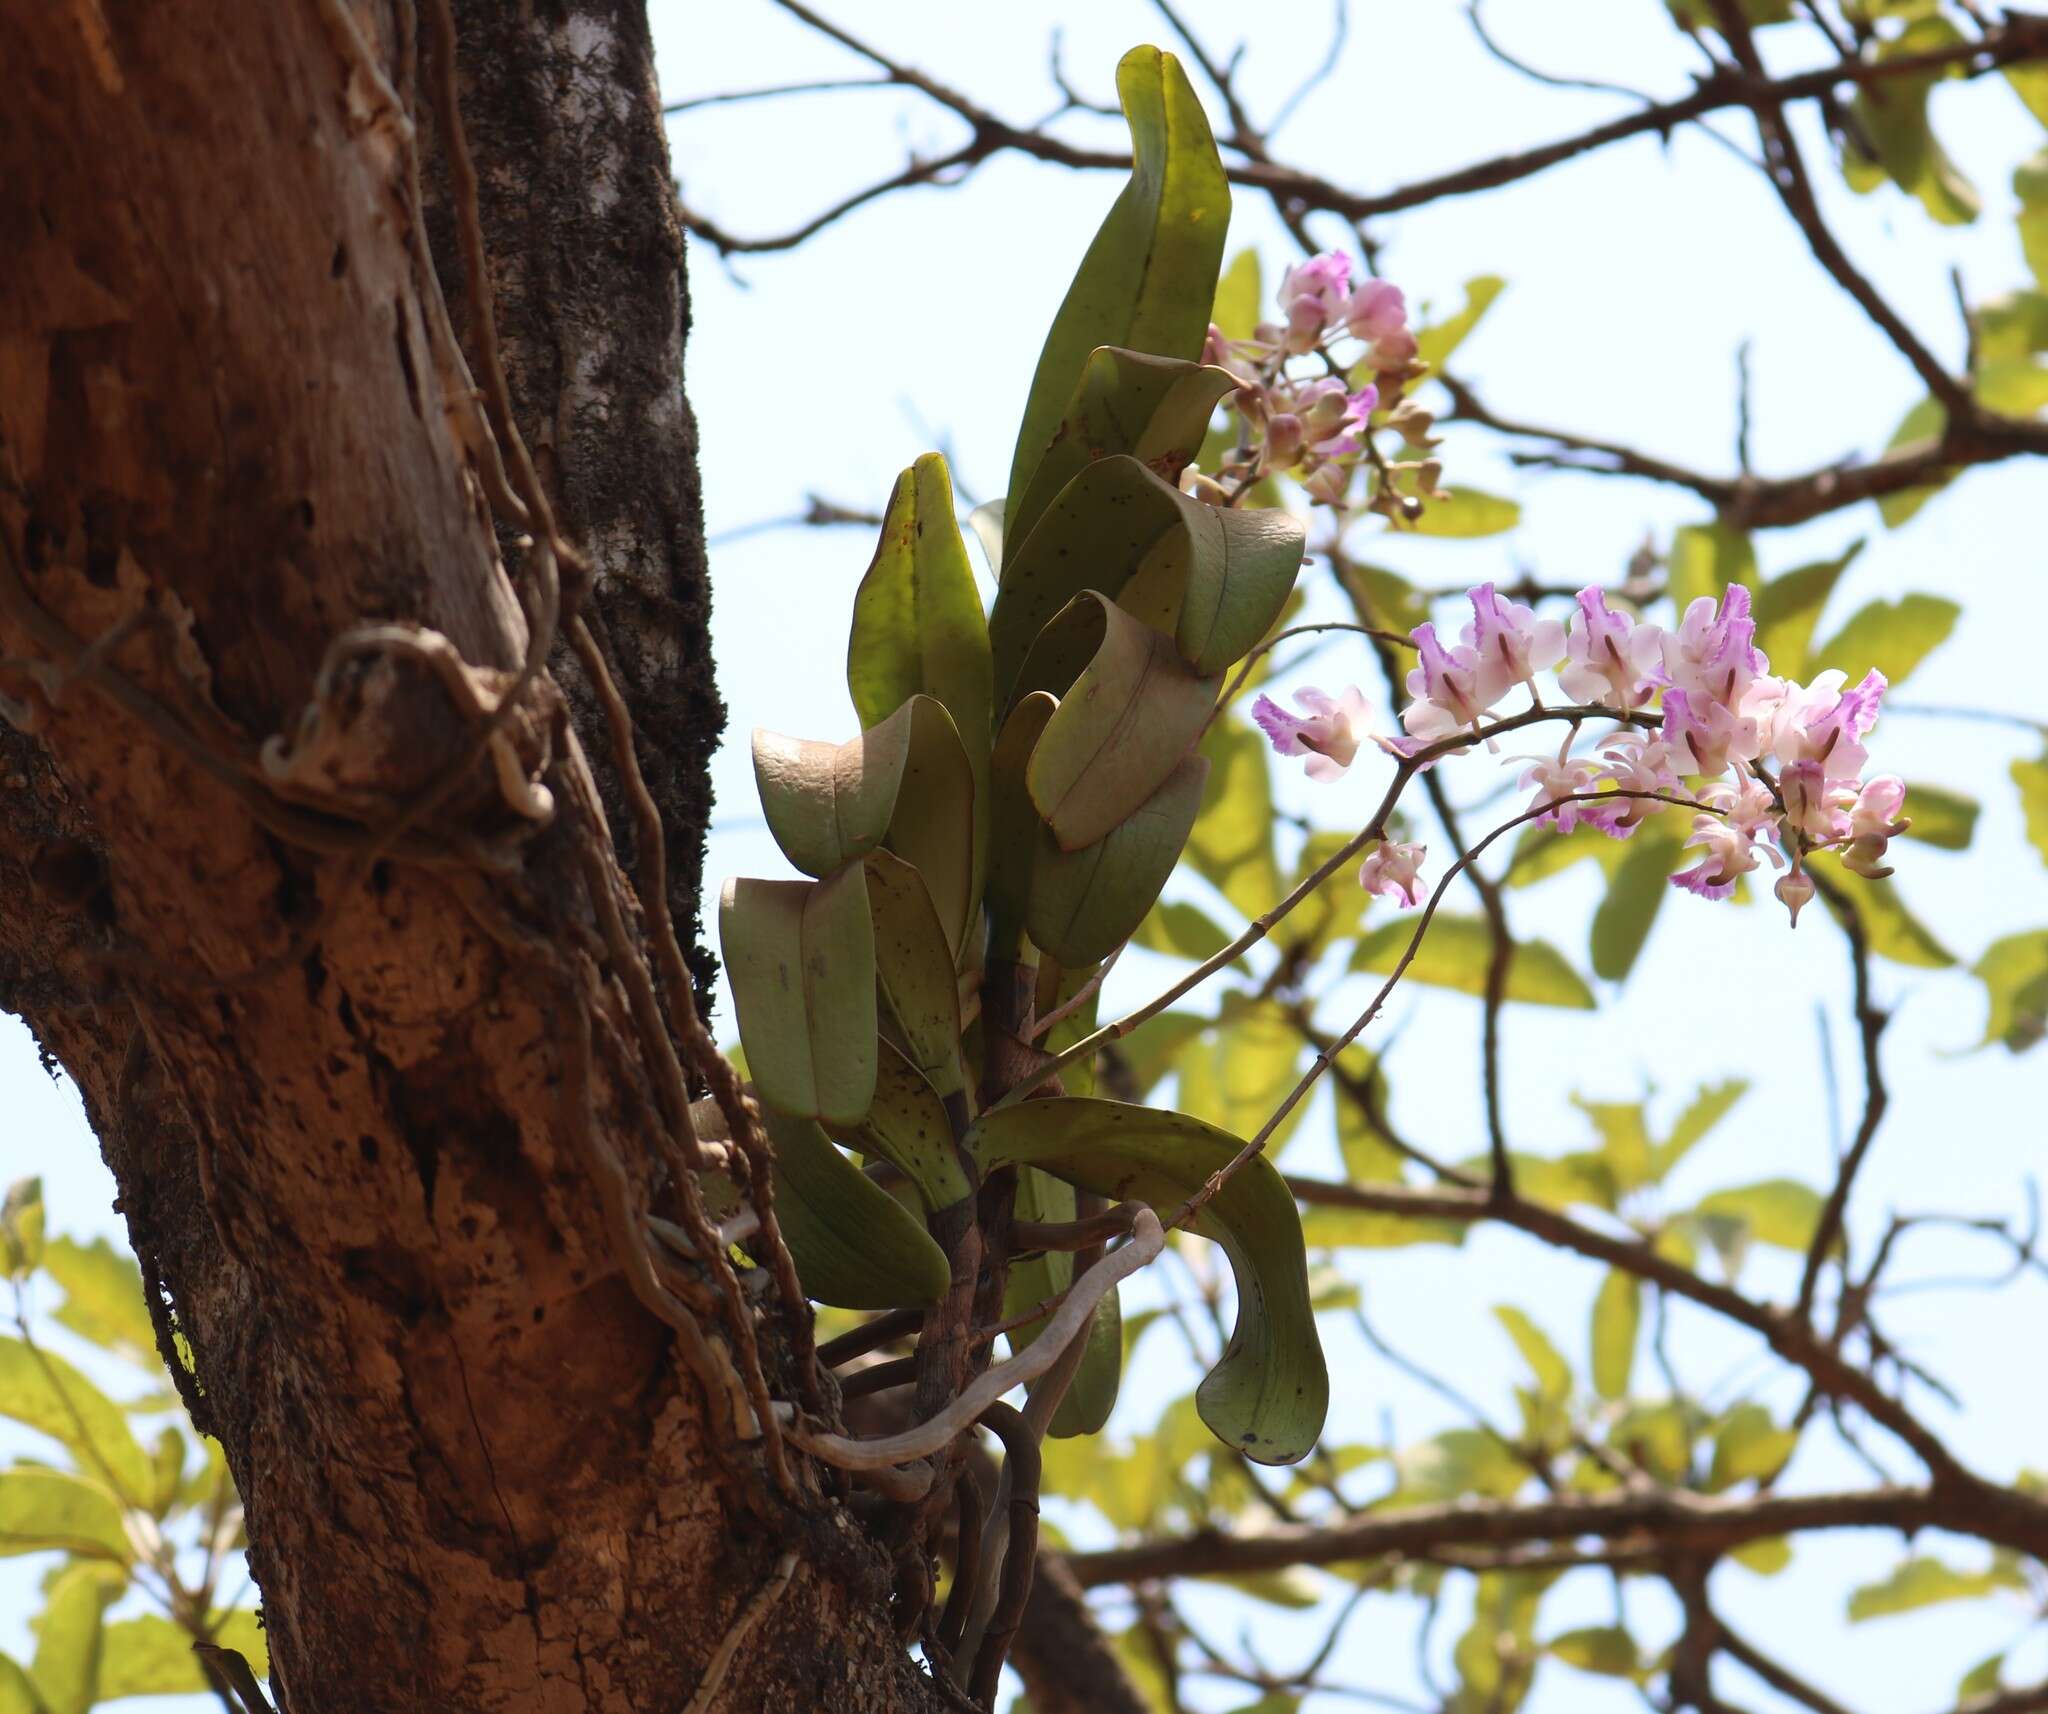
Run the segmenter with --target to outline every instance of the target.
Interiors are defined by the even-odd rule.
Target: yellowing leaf
[[[1447,499],[1426,500],[1419,520],[1402,527],[1405,532],[1428,537],[1472,539],[1494,536],[1514,529],[1520,521],[1521,509],[1519,502],[1468,487],[1450,485]]]
[[[1715,1192],[1700,1200],[1694,1212],[1701,1215],[1729,1215],[1745,1220],[1754,1239],[1803,1254],[1810,1247],[1824,1203],[1821,1194],[1810,1186],[1790,1179],[1777,1178]]]
[[[1964,1572],[1932,1557],[1924,1556],[1905,1559],[1881,1582],[1866,1585],[1851,1593],[1847,1616],[1855,1623],[1952,1601],[1978,1598],[2006,1588],[2025,1589],[2024,1577],[1997,1567],[1981,1572]]]
[[[1482,275],[1467,281],[1464,287],[1465,300],[1462,308],[1450,316],[1430,322],[1416,331],[1419,357],[1438,371],[1483,318],[1507,283],[1500,276]]]
[[[1775,1476],[1795,1450],[1800,1436],[1797,1428],[1779,1428],[1763,1406],[1747,1403],[1730,1412],[1716,1432],[1714,1450],[1708,1481],[1709,1492],[1719,1492],[1740,1482],[1759,1480]]]
[[[1855,683],[1872,667],[1881,672],[1893,689],[1905,681],[1925,657],[1947,639],[1961,610],[1958,604],[1945,598],[1911,593],[1894,601],[1874,600],[1854,614],[1835,636],[1816,650],[1812,670],[1840,669]]]
[[[1986,988],[1989,1005],[1984,1045],[1998,1041],[2016,1053],[2034,1046],[2048,1030],[2048,929],[2003,937],[1989,946],[1972,970]]]
[[[1185,856],[1192,867],[1246,917],[1256,917],[1271,908],[1281,897],[1279,871],[1272,844],[1274,825],[1265,739],[1253,729],[1226,718],[1217,720],[1201,741],[1200,752],[1211,764],[1200,812],[1187,840]]]

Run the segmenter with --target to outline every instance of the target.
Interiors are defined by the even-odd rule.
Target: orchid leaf
[[[775,1150],[776,1213],[806,1294],[820,1302],[857,1311],[937,1305],[949,1287],[950,1265],[920,1219],[856,1167],[814,1122],[769,1111],[763,1115]]]
[[[1064,688],[1029,676],[1020,679],[1042,629],[1082,592],[1095,589],[1174,639],[1181,655],[1199,674],[1217,673],[1258,645],[1287,601],[1300,567],[1306,526],[1277,508],[1224,508],[1192,498],[1132,456],[1112,455],[1087,464],[1051,499],[1028,537],[1015,537],[989,624],[999,694]]]
[[[945,459],[937,453],[922,456],[899,476],[884,516],[878,549],[855,595],[847,664],[848,685],[863,727],[877,727],[917,694],[930,695],[946,708],[979,778],[992,740],[992,685],[987,625],[956,518],[953,491]]]
[[[875,1093],[877,1016],[875,950],[864,868],[855,862],[820,882],[738,879],[727,882],[720,901],[720,938],[750,1073],[767,1103],[792,1115],[851,1125],[866,1116]]]
[[[961,1091],[965,1083],[959,1048],[961,1029],[959,987],[951,951],[928,890],[917,868],[887,851],[875,851],[865,859],[878,980],[895,1042],[941,1096]]]
[[[853,1132],[863,1150],[896,1166],[916,1185],[927,1206],[933,1210],[951,1207],[971,1194],[972,1188],[959,1161],[947,1108],[934,1088],[902,1054],[885,1041],[879,1044],[876,1085],[870,1110]]]
[[[1041,515],[1068,483],[1092,462],[1114,455],[1129,455],[1173,484],[1200,448],[1216,405],[1239,386],[1238,378],[1221,368],[1104,345],[1090,353],[1056,430],[1027,489],[1005,522],[1009,536],[1023,544]]]
[[[1123,1360],[1123,1331],[1118,1292],[1113,1288],[1099,1303],[1085,1335],[1087,1343],[1067,1393],[1048,1425],[1047,1432],[1053,1439],[1095,1434],[1104,1426],[1119,1394]],[[1074,1254],[1052,1250],[1013,1262],[1007,1284],[1003,1311],[1005,1319],[1026,1313],[1067,1290],[1074,1276]],[[1077,1217],[1077,1195],[1072,1185],[1028,1165],[1019,1169],[1015,1214],[1020,1219],[1065,1223]],[[1045,1329],[1041,1319],[1014,1330],[1007,1337],[1013,1354],[1028,1348]]]
[[[1050,328],[1031,383],[1010,472],[1008,525],[1031,482],[1091,351],[1106,344],[1191,361],[1199,355],[1207,332],[1230,214],[1230,191],[1206,116],[1177,59],[1145,45],[1127,53],[1117,68],[1118,91],[1132,140],[1133,172],[1091,243]]]
[[[1193,749],[1214,709],[1221,678],[1198,676],[1178,657],[1170,641],[1092,591],[1077,598],[1047,629],[1027,666],[1027,679],[1040,669],[1060,676],[1067,658],[1087,661],[1071,681],[1032,752],[1024,775],[1031,799],[1064,851],[1076,851],[1099,841],[1161,787]]]
[[[855,739],[836,745],[757,730],[752,741],[755,772],[765,818],[784,855],[803,873],[823,878],[885,845],[919,869],[957,957],[976,898],[975,851],[976,784],[972,762],[943,703],[919,693]]]
[[[1029,793],[1025,775],[1034,749],[1059,704],[1057,698],[1046,692],[1034,692],[1017,703],[1002,727],[991,761],[991,835],[987,898],[991,925],[991,957],[1015,958],[1018,948],[1016,939],[1026,915],[1042,824]]]
[[[1041,825],[1025,918],[1032,942],[1067,966],[1098,963],[1129,938],[1147,916],[1181,853],[1198,808],[1208,765],[1200,755],[1187,755],[1145,803],[1093,844],[1074,851],[1062,850],[1051,828]]]
[[[1236,1279],[1239,1318],[1222,1358],[1195,1395],[1202,1419],[1218,1437],[1260,1463],[1297,1462],[1315,1445],[1328,1407],[1328,1379],[1310,1305],[1305,1251],[1294,1201],[1272,1163],[1256,1156],[1245,1162],[1194,1218],[1192,1229],[1222,1246]],[[1170,1212],[1240,1154],[1240,1139],[1188,1115],[1102,1100],[1058,1097],[1026,1102],[986,1113],[969,1132],[968,1146],[985,1170],[1004,1164],[1031,1165],[1106,1197],[1141,1200]]]

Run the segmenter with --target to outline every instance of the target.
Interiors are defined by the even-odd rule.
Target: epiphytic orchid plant
[[[998,587],[984,612],[939,455],[902,473],[853,607],[847,678],[863,731],[842,744],[755,733],[754,764],[768,826],[802,879],[729,881],[720,920],[748,1074],[776,1145],[780,1224],[810,1297],[879,1316],[823,1349],[841,1362],[914,1334],[913,1354],[863,1378],[860,1393],[906,1391],[909,1428],[852,1436],[788,1417],[790,1438],[930,1520],[958,1477],[960,1438],[987,1426],[1009,1447],[1004,1483],[942,1613],[920,1618],[926,1653],[977,1699],[989,1700],[1031,1562],[1005,1546],[1036,1512],[1013,1508],[1042,1438],[1099,1431],[1116,1397],[1123,1356],[1115,1288],[1181,1226],[1219,1243],[1235,1278],[1237,1322],[1195,1400],[1218,1439],[1258,1463],[1295,1463],[1315,1447],[1329,1400],[1300,1218],[1265,1148],[1316,1081],[1363,1030],[1415,956],[1434,912],[1419,844],[1395,837],[1400,794],[1442,758],[1535,727],[1561,728],[1556,746],[1514,757],[1535,797],[1507,826],[1590,827],[1622,840],[1670,812],[1689,815],[1698,861],[1671,880],[1719,899],[1768,858],[1793,915],[1814,894],[1817,859],[1879,877],[1886,840],[1904,829],[1899,781],[1862,778],[1884,679],[1822,672],[1807,687],[1771,675],[1741,586],[1699,598],[1665,631],[1586,589],[1566,622],[1480,586],[1459,639],[1354,626],[1410,655],[1398,725],[1376,731],[1363,692],[1298,691],[1294,713],[1261,695],[1252,712],[1274,747],[1329,783],[1380,757],[1392,778],[1372,819],[1163,995],[1106,1025],[1096,1020],[1103,976],[1132,937],[1152,934],[1158,901],[1205,809],[1219,718],[1286,629],[1309,526],[1281,504],[1283,476],[1342,525],[1365,513],[1404,528],[1447,499],[1426,413],[1404,394],[1428,369],[1398,289],[1326,253],[1288,271],[1276,319],[1231,337],[1212,322],[1230,195],[1207,124],[1176,61],[1146,47],[1118,71],[1136,169],[1087,253],[1044,346],[1019,432],[1007,496],[972,518]],[[1284,924],[1360,860],[1358,886],[1426,912],[1372,1004],[1261,1122],[1239,1130],[1116,1094],[1101,1055]],[[1019,1384],[1030,1388],[1022,1413],[998,1402]]]

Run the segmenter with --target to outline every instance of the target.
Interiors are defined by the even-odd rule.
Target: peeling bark
[[[796,1573],[752,1625],[713,1707],[925,1709],[937,1703],[887,1626],[888,1566],[840,1509],[760,1516],[720,1474],[703,1397],[619,1275],[593,1189],[589,1150],[610,1150],[644,1198],[658,1197],[648,1089],[615,976],[597,955],[571,834],[593,783],[545,688],[514,724],[521,766],[544,775],[562,811],[502,872],[422,859],[520,826],[487,769],[361,881],[344,848],[463,753],[470,720],[436,675],[386,656],[341,676],[297,778],[282,789],[260,759],[266,738],[297,736],[332,639],[365,618],[434,630],[490,688],[520,661],[526,630],[445,408],[402,184],[400,127],[335,20],[353,18],[378,62],[396,62],[387,9],[184,0],[0,1],[0,59],[13,75],[0,115],[0,409],[0,659],[11,725],[0,737],[0,994],[82,1089],[146,1268],[195,1353],[197,1402],[241,1486],[275,1669],[293,1711],[667,1709],[688,1704],[724,1635],[793,1548]],[[509,320],[529,420],[552,429],[552,479],[599,564],[597,597],[662,765],[685,922],[716,716],[703,639],[701,556],[679,375],[680,287],[668,211],[620,213],[666,187],[635,15],[489,5],[470,24],[532,15],[528,45],[500,42],[511,86],[555,95],[555,191],[577,168],[578,77],[550,43],[639,87],[606,115],[635,140],[552,243],[549,195],[530,185]],[[476,72],[484,169],[521,126],[491,59]],[[587,1140],[572,1100],[571,1007],[592,1017],[598,1046]],[[607,218],[642,236],[585,279],[575,269]],[[496,179],[491,220],[502,251],[522,224]],[[605,306],[630,278],[646,303]],[[154,702],[117,707],[117,682]]]

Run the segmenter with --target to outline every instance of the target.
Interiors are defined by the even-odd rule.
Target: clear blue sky
[[[1586,428],[1713,470],[1733,462],[1736,346],[1751,341],[1759,467],[1778,472],[1878,447],[1921,390],[1902,362],[1815,267],[1760,176],[1692,131],[1665,147],[1647,137],[1523,184],[1385,222],[1385,268],[1417,300],[1454,305],[1467,277],[1500,272],[1511,286],[1458,364],[1502,413]],[[873,205],[786,257],[693,260],[694,335],[689,362],[713,537],[801,510],[807,492],[878,508],[897,469],[940,443],[977,499],[997,492],[1043,327],[1117,183],[1008,158],[953,192],[923,191]],[[1843,1013],[1846,959],[1824,920],[1788,934],[1778,913],[1675,900],[1632,979],[1599,1016],[1514,1008],[1506,1034],[1511,1123],[1519,1144],[1548,1152],[1586,1140],[1570,1094],[1632,1098],[1653,1087],[1667,1113],[1698,1083],[1738,1072],[1757,1086],[1720,1135],[1683,1168],[1675,1196],[1776,1175],[1823,1179],[1831,1143],[1815,1008],[1831,1007],[1846,1104],[1859,1094]],[[2037,642],[2046,627],[2039,465],[1976,472],[1893,535],[1866,509],[1761,541],[1767,573],[1872,539],[1821,629],[1873,596],[1924,588],[1965,602],[1956,636],[1914,676],[1907,697],[2048,717]],[[1282,154],[1374,189],[1578,129],[1621,110],[1616,98],[1528,85],[1479,52],[1456,5],[1357,4],[1344,66],[1281,137]],[[1895,1206],[2007,1212],[2042,1159],[2043,1060],[1972,1053],[1984,1007],[1968,975],[1882,968],[1893,1113],[1860,1188],[1851,1228],[1866,1237]],[[786,872],[757,818],[744,736],[753,725],[836,739],[855,730],[841,675],[849,600],[872,546],[861,531],[737,535],[714,549],[715,642],[731,719],[706,896],[726,874]],[[1794,1570],[1771,1582],[1724,1570],[1715,1594],[1730,1618],[1861,1710],[1943,1708],[1961,1670],[2007,1641],[2016,1618],[1958,1609],[1848,1629],[1843,1591],[1890,1568],[1897,1546],[1869,1537],[1802,1541]],[[687,116],[670,133],[685,194],[730,228],[768,231],[956,136],[928,104],[860,92]],[[1855,199],[1822,170],[1824,204],[1843,240],[1944,357],[1962,350],[1948,267],[1979,297],[2022,283],[2005,173],[2043,138],[2002,87],[1938,93],[1941,134],[1987,198],[1978,227],[1943,231],[1897,192]],[[1596,1274],[1508,1235],[1482,1234],[1462,1249],[1384,1252],[1358,1269],[1381,1330],[1503,1415],[1517,1368],[1488,1306],[1528,1303],[1577,1362]],[[1978,845],[1962,857],[1910,846],[1899,861],[1904,894],[1966,965],[1996,935],[2048,924],[2048,876],[2022,839],[2005,767],[2039,743],[2002,728],[1894,716],[1878,729],[1874,765],[1983,797]],[[1523,498],[1522,528],[1486,542],[1376,541],[1353,547],[1432,585],[1532,570],[1551,580],[1612,580],[1643,536],[1705,518],[1700,502],[1640,485],[1513,473],[1479,435],[1456,431],[1446,447],[1451,477]],[[902,0],[837,10],[902,55],[1018,119],[1048,108],[1047,34],[1059,25],[1071,75],[1106,96],[1117,55],[1161,28],[1136,0],[998,8]],[[2048,1293],[2026,1287],[2000,1299],[1902,1298],[1889,1330],[1956,1384],[1971,1410],[1937,1422],[1991,1473],[2046,1463],[2036,1345]],[[1655,0],[1496,0],[1487,16],[1500,36],[1541,65],[1676,93],[1698,62]],[[24,1032],[0,1031],[3,1175],[43,1170],[58,1229],[118,1233],[108,1180],[70,1094],[42,1077]],[[762,0],[735,0],[710,33],[692,8],[655,0],[664,84],[670,97],[861,70]],[[1413,990],[1394,1009],[1396,1115],[1428,1145],[1455,1156],[1477,1148],[1476,1005]],[[1337,1336],[1333,1417],[1344,1438],[1414,1440],[1450,1423],[1445,1406]],[[1245,77],[1255,106],[1285,91],[1323,46],[1321,5],[1263,9]],[[1372,1600],[1349,1631],[1340,1676],[1409,1691],[1410,1610]],[[1583,869],[1514,900],[1518,930],[1552,939],[1581,961],[1594,877]],[[1635,1707],[1620,1687],[1549,1668],[1535,1714]],[[1380,782],[1354,777],[1291,799],[1327,825],[1358,824]],[[1716,1328],[1678,1323],[1695,1381],[1721,1373],[1748,1348]],[[1293,252],[1262,203],[1241,194],[1233,236],[1281,265]],[[1265,1607],[1246,1614],[1280,1661],[1307,1650],[1313,1624]],[[1544,1628],[1606,1620],[1609,1598],[1595,1585],[1555,1597]],[[18,1648],[28,1578],[0,1564],[0,1647]],[[1322,1105],[1288,1157],[1307,1168],[1334,1161]],[[1189,3],[1196,24],[1227,49],[1245,10]],[[1134,956],[1111,999],[1142,999],[1164,967]],[[1378,687],[1368,663],[1332,650],[1315,675]],[[1794,1468],[1794,1485],[1860,1478],[1819,1452]],[[1456,783],[1465,802],[1495,784],[1483,766]],[[2014,1675],[2048,1676],[2048,1650],[2035,1644]],[[1361,999],[1343,984],[1322,998],[1345,1019]],[[1770,1694],[1731,1676],[1728,1693],[1762,1709]],[[1134,1387],[1116,1427],[1143,1425]],[[1925,1271],[1958,1261],[1930,1243]],[[1785,1290],[1763,1265],[1745,1283]]]

